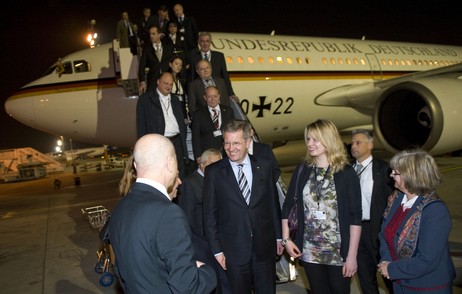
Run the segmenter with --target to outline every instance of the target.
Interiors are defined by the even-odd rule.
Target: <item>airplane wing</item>
[[[426,71],[417,72],[385,80],[346,85],[332,89],[321,94],[315,98],[315,104],[335,107],[340,106],[353,108],[365,114],[372,115],[374,130],[380,141],[385,142],[387,150],[400,150],[411,147],[419,147],[438,153],[444,153],[453,150],[457,150],[457,146],[461,146],[462,138],[454,132],[459,128],[462,121],[462,63]]]
[[[417,82],[421,79],[428,78],[436,79],[441,78],[447,79],[448,75],[457,78],[462,74],[462,63],[430,70],[417,72],[389,79],[357,84],[344,85],[330,90],[318,95],[315,99],[316,104],[324,106],[344,106],[354,108],[372,115],[376,105],[375,104],[376,101],[384,91],[396,85],[408,82]]]

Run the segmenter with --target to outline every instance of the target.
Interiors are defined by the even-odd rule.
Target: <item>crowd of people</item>
[[[432,156],[420,149],[404,150],[394,155],[389,164],[372,156],[374,139],[370,130],[358,129],[352,132],[350,157],[334,122],[320,118],[308,124],[304,131],[306,156],[293,173],[286,196],[281,207],[276,185],[281,172],[270,146],[253,140],[254,131],[248,121],[235,119],[229,99],[236,99],[222,53],[210,50],[212,36],[208,32],[199,33],[193,17],[185,16],[182,4],[174,4],[173,11],[175,16],[170,18],[167,6],[160,5],[157,16],[152,16],[149,8],[144,9],[135,44],[143,46],[141,51],[132,46],[131,33],[138,31],[125,12],[117,26],[119,44],[131,49],[132,53],[141,55],[139,75],[141,93],[137,105],[137,137],[133,157],[120,184],[122,199],[112,213],[109,225],[109,238],[115,253],[115,272],[124,291],[128,293],[276,293],[276,258],[285,253],[302,264],[312,293],[349,293],[351,278],[357,273],[362,293],[379,293],[379,275],[390,293],[412,293],[423,291],[435,293],[451,293],[455,272],[449,252],[448,239],[451,226],[449,212],[436,192],[442,178]],[[186,139],[187,128],[191,128],[195,168],[188,169]]]
[[[138,75],[140,96],[137,108],[137,133],[139,138],[148,133],[157,133],[171,138],[176,150],[181,179],[193,172],[199,163],[202,152],[209,148],[221,149],[223,138],[220,130],[221,126],[234,116],[230,104],[230,98],[239,101],[232,87],[223,53],[211,49],[212,37],[209,32],[199,32],[194,17],[185,14],[182,4],[178,3],[174,5],[171,13],[166,5],[160,5],[156,15],[152,15],[149,7],[144,8],[142,17],[136,23],[130,19],[127,11],[122,12],[120,21],[117,22],[116,33],[120,48],[130,48],[131,53],[139,59]],[[185,139],[191,133],[192,148],[187,151]],[[207,119],[207,109],[211,116]],[[194,120],[197,111],[198,120]]]

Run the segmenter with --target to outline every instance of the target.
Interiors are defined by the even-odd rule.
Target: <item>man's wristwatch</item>
[[[286,245],[288,241],[292,241],[292,240],[289,236],[289,238],[284,239],[281,241],[281,245],[284,246]]]

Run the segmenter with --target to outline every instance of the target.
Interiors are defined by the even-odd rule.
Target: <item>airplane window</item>
[[[276,58],[278,63],[281,64],[283,64],[283,58],[279,56]]]
[[[237,61],[239,64],[243,64],[244,62],[244,58],[240,56],[237,57]]]
[[[328,63],[327,58],[323,57],[325,58],[322,58],[322,60],[323,64],[327,64]]]
[[[399,65],[399,60],[397,59],[395,59],[395,65]]]
[[[84,60],[77,60],[79,61],[74,61],[74,68],[76,73],[85,72],[89,72],[90,70],[89,63]]]
[[[350,64],[351,66],[352,62],[350,58],[348,58],[347,57],[346,62],[349,66]]]
[[[233,62],[233,58],[229,56],[226,57],[226,61],[228,64],[232,64]]]
[[[331,64],[336,64],[335,58],[331,58],[330,60]]]
[[[388,63],[391,67],[393,65],[393,61],[390,59],[389,58]]]
[[[308,58],[305,58],[306,63],[308,64],[312,63],[310,61],[310,58],[306,57]]]
[[[358,59],[356,58],[354,58],[353,61],[354,64],[357,65],[359,64]]]
[[[343,64],[343,59],[342,58],[338,58],[338,64]]]
[[[403,65],[405,65],[405,60],[402,59],[401,61],[401,65],[405,66]]]
[[[410,60],[408,60],[410,59],[406,60],[407,65],[410,66],[412,65],[410,64],[412,64]]]
[[[428,65],[428,61],[426,60],[423,61],[424,65]]]
[[[248,63],[253,64],[254,64],[254,60],[252,56],[251,58],[250,55],[247,59]]]
[[[360,61],[361,61],[361,65],[366,65],[366,63],[365,59],[361,58]]]
[[[274,64],[274,58],[272,57],[268,57],[268,61],[270,64]]]
[[[287,63],[289,64],[293,64],[293,60],[289,57],[287,59]]]
[[[298,64],[302,64],[303,62],[301,58],[297,57],[296,60]]]
[[[264,58],[262,57],[258,57],[259,63],[263,64],[264,62]]]
[[[387,65],[387,63],[386,59],[381,59],[382,66],[383,65]]]

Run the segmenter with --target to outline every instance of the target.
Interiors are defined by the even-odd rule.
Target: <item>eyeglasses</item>
[[[394,170],[393,169],[390,175],[392,177],[401,175],[400,174],[400,173]]]

